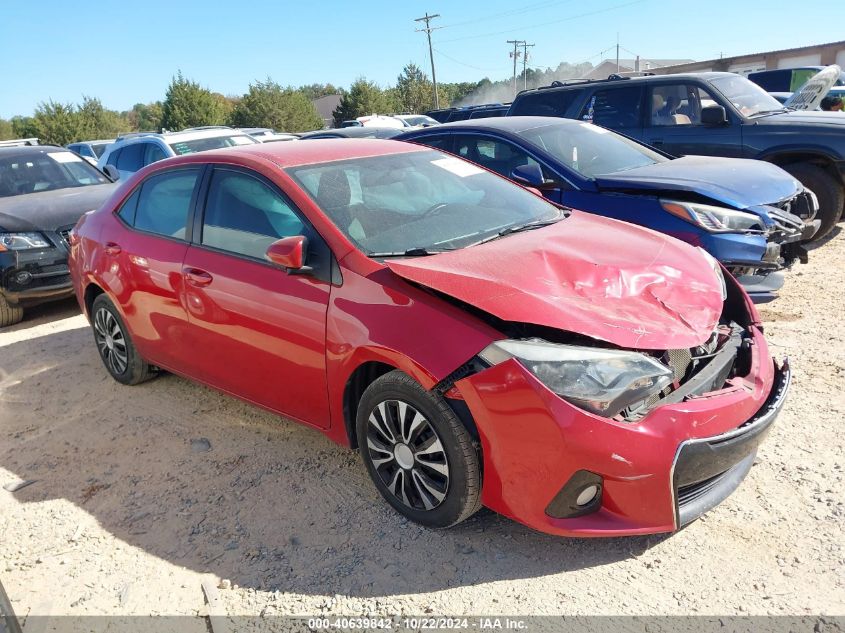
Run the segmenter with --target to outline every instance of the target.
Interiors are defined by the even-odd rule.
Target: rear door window
[[[615,129],[638,128],[641,123],[641,104],[643,91],[641,86],[625,86],[627,87],[611,88],[596,91],[587,101],[580,115],[580,119],[608,128]]]
[[[518,166],[531,164],[540,165],[532,158],[522,149],[510,143],[497,139],[473,135],[458,135],[455,140],[455,153],[490,170],[509,178],[513,170]]]

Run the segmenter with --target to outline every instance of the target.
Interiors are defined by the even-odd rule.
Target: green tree
[[[41,143],[64,145],[78,139],[80,134],[79,117],[73,104],[56,103],[52,101],[40,103],[34,113],[33,122],[35,133]]]
[[[306,85],[299,87],[297,90],[305,95],[309,100],[313,101],[324,96],[343,93],[341,89],[336,87],[330,83],[326,84],[314,83],[315,84]]]
[[[420,113],[433,108],[433,85],[424,72],[414,63],[409,63],[404,68],[402,72],[398,77],[395,89],[398,109],[403,112]]]
[[[159,100],[148,104],[136,103],[133,108],[126,114],[133,131],[159,131],[162,127],[161,123],[162,119],[162,104]]]
[[[382,90],[376,83],[369,81],[364,78],[359,78],[351,86],[348,92],[343,95],[337,107],[333,112],[335,125],[340,125],[342,121],[372,114],[385,114],[394,110],[395,106],[389,94]]]
[[[240,100],[234,109],[230,120],[233,125],[240,127],[270,127],[280,131],[299,132],[323,128],[323,123],[310,100],[301,91],[282,87],[268,78],[265,82],[258,81],[250,85],[249,90]]]
[[[14,135],[14,130],[11,121],[0,119],[0,140],[7,140],[15,138]]]
[[[24,117],[19,115],[12,117],[11,122],[13,130],[13,138],[25,138],[36,137],[38,133],[33,117]]]
[[[168,87],[162,107],[162,113],[161,126],[169,130],[180,130],[190,127],[210,125],[222,125],[225,121],[225,112],[218,99],[208,89],[202,88],[199,84],[184,77],[180,70]]]
[[[77,124],[77,137],[73,140],[86,140],[114,138],[121,133],[129,131],[131,127],[129,120],[115,111],[105,109],[99,99],[84,96],[82,104],[76,108]]]

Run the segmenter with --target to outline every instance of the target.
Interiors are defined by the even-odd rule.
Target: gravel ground
[[[0,578],[18,615],[206,614],[201,582],[220,585],[218,613],[254,615],[381,614],[722,614],[845,614],[845,492],[843,484],[845,360],[842,273],[845,268],[845,239],[837,235],[812,252],[810,264],[793,269],[778,300],[761,308],[773,353],[790,356],[795,374],[791,398],[763,447],[749,477],[729,500],[681,532],[670,536],[591,540],[563,539],[540,534],[485,510],[448,532],[427,531],[402,519],[382,502],[355,453],[334,445],[318,433],[169,374],[137,387],[120,387],[108,377],[97,356],[87,325],[72,301],[41,308],[24,322],[0,332],[0,486],[19,480],[36,481],[14,492],[0,489]]]

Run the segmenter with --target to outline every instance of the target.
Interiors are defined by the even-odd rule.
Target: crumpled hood
[[[570,217],[545,228],[515,234],[477,246],[430,256],[384,262],[397,275],[460,300],[504,320],[547,326],[588,336],[623,347],[661,350],[693,347],[705,342],[716,326],[722,310],[721,284],[704,255],[685,243],[647,229],[574,210]]]
[[[0,230],[11,231],[31,231],[44,230],[53,231],[59,228],[75,224],[84,212],[99,208],[104,203],[117,187],[117,183],[74,187],[7,197],[0,197]]]
[[[772,164],[758,160],[693,156],[688,156],[665,162],[609,174],[596,176],[595,181],[601,190],[676,191],[697,193],[737,209],[745,209],[756,206],[776,203],[792,197],[802,190],[800,183],[782,169]]]

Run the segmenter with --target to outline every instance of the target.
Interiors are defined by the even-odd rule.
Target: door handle
[[[183,273],[187,282],[188,283],[194,286],[201,287],[209,285],[214,280],[211,274],[203,270],[199,269],[187,267],[183,269]]]
[[[659,138],[657,139],[653,139],[648,143],[651,145],[657,147],[662,146],[664,143],[663,139]]]
[[[106,254],[113,256],[118,255],[122,250],[119,244],[112,242],[107,242],[104,249]]]

